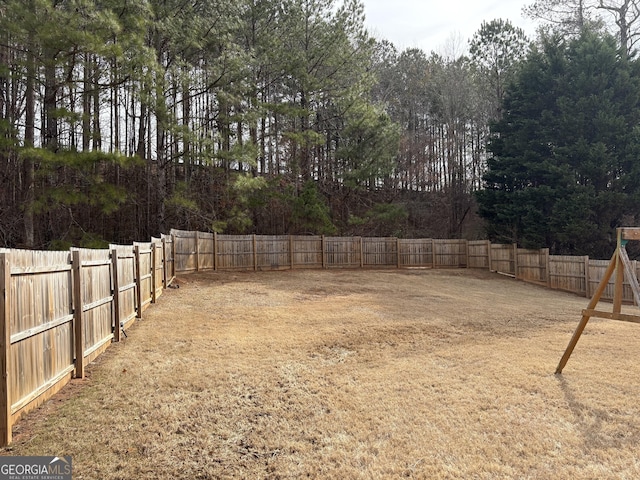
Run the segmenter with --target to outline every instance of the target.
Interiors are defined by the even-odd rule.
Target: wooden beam
[[[587,315],[590,317],[602,318],[606,319],[636,323],[640,323],[640,316],[631,314],[627,314],[607,312],[599,311],[591,309],[583,309],[583,315]]]
[[[640,228],[632,227],[625,227],[621,229],[621,238],[624,240],[629,240],[636,241],[640,240]]]
[[[568,361],[576,345],[588,322],[590,317],[587,315],[583,315],[559,363],[556,369],[555,374],[561,374],[563,369]]]
[[[610,279],[613,274],[617,261],[618,251],[614,252],[614,253],[606,270],[588,305],[587,309],[594,309],[601,297],[608,284]]]
[[[613,313],[620,313],[622,308],[624,276],[624,266],[621,258],[621,254],[623,247],[618,247],[617,252],[617,257],[615,273],[614,291],[613,302]]]
[[[586,311],[590,311],[594,309],[607,286],[618,262],[618,249],[616,249],[604,274],[591,300],[590,301]],[[581,335],[589,320],[590,316],[583,313],[582,318],[577,327],[555,371],[556,374],[561,374],[563,369],[568,361]]]
[[[626,276],[632,290],[632,291],[636,305],[640,305],[640,285],[639,285],[635,270],[629,258],[625,247],[621,245],[620,250],[620,258],[622,262]]]

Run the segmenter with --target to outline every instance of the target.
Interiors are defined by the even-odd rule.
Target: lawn
[[[120,343],[113,346],[88,368],[88,378],[71,382],[60,394],[16,423],[13,443],[3,455],[72,455],[75,479],[362,478],[477,478],[630,479],[640,477],[640,381],[637,374],[640,325],[592,319],[562,375],[553,373],[588,300],[477,270],[340,270],[194,274],[176,279],[180,288],[167,290]]]

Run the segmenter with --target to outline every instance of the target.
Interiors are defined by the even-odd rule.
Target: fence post
[[[543,250],[545,250],[545,262],[546,282],[547,286],[549,289],[551,285],[550,264],[550,252],[549,247]]]
[[[401,260],[400,243],[400,239],[396,237],[396,243],[397,263],[397,267],[398,269],[401,268]]]
[[[588,255],[584,257],[585,265],[585,297],[587,298],[591,298],[590,291],[590,274],[589,270],[590,264],[589,256]]]
[[[517,280],[518,278],[518,264],[517,260],[518,250],[517,245],[515,242],[513,245],[513,257],[514,275]]]
[[[121,342],[120,310],[120,292],[118,264],[118,256],[117,249],[111,249],[112,276],[113,292],[114,329],[113,333],[115,342]]]
[[[166,251],[166,242],[165,238],[161,238],[162,250],[163,279],[162,281],[163,285],[163,289],[166,289],[168,286],[167,264]]]
[[[494,271],[492,267],[492,244],[490,240],[487,240],[487,251],[488,263],[489,271],[492,272]]]
[[[12,440],[11,407],[11,397],[9,378],[11,357],[10,354],[11,345],[10,341],[11,307],[11,270],[10,253],[0,253],[0,290],[2,306],[0,310],[0,419],[0,446],[6,446],[10,444]]]
[[[326,268],[326,263],[325,244],[325,237],[323,234],[321,237],[321,253],[322,267],[325,268]]]
[[[294,244],[292,235],[289,235],[289,239],[290,261],[290,267],[293,271],[294,267]]]
[[[142,302],[141,279],[140,253],[140,249],[139,245],[134,245],[135,269],[136,295],[136,318],[142,318]]]
[[[196,272],[199,272],[200,268],[199,247],[199,233],[197,230],[195,233],[195,246],[196,266]]]
[[[217,232],[214,232],[213,241],[213,250],[214,260],[213,258],[214,271],[218,269],[218,262],[217,258],[218,256],[217,251],[218,245],[217,236]]]
[[[361,269],[364,268],[364,257],[363,244],[363,240],[361,236],[357,238],[359,238],[360,256],[360,267]]]
[[[437,268],[436,261],[436,253],[435,248],[436,242],[435,244],[435,239],[431,239],[432,255],[432,267],[433,269]]]
[[[73,250],[72,255],[73,287],[74,323],[74,331],[76,363],[76,378],[84,378],[84,343],[83,306],[81,277],[82,269],[80,253],[78,250]]]
[[[215,272],[216,267],[215,269],[216,258],[215,260],[216,254],[216,248],[215,243],[216,245],[215,231],[212,237],[212,271],[213,269]]]
[[[176,275],[176,236],[173,234],[171,234],[171,240],[172,238],[171,247],[172,262],[171,275],[172,280]]]
[[[156,245],[153,241],[151,244],[151,256],[150,260],[151,268],[151,303],[156,303],[157,298],[156,295],[156,290],[157,286],[156,281]]]
[[[465,240],[465,244],[466,266],[464,266],[468,269],[469,268],[470,260],[469,256],[470,254],[469,246],[469,242],[466,238]]]
[[[632,274],[637,277],[637,260],[634,260],[631,262],[632,272],[629,272],[629,274],[633,273]],[[633,300],[632,299],[632,303],[634,306],[638,306],[638,302],[636,300],[636,295],[632,294]]]
[[[258,265],[257,256],[257,245],[256,236],[254,233],[252,236],[253,262],[253,267],[254,271],[257,271],[257,263]]]

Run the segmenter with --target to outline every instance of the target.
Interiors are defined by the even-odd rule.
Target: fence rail
[[[169,234],[131,245],[110,245],[108,250],[71,249],[67,252],[50,252],[0,249],[0,371],[7,373],[0,376],[0,445],[11,443],[13,425],[21,415],[36,407],[57,392],[73,377],[82,377],[86,365],[92,361],[114,341],[119,341],[137,318],[158,299],[178,274],[210,270],[257,270],[357,268],[469,268],[486,269],[509,275],[521,280],[590,297],[602,277],[608,262],[581,257],[549,255],[549,249],[525,250],[513,245],[492,244],[488,241],[362,237],[231,235],[173,230]],[[630,286],[625,278],[624,302],[634,302]],[[613,296],[613,283],[605,289],[603,298],[611,300]],[[637,262],[633,262],[634,271],[638,271]]]

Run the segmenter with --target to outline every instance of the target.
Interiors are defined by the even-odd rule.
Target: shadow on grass
[[[597,449],[620,448],[624,446],[636,445],[640,439],[640,421],[637,408],[619,408],[621,399],[600,395],[592,390],[598,385],[589,386],[579,385],[561,374],[556,374],[555,376],[574,420],[573,425],[583,442],[584,452]],[[628,405],[628,400],[623,404]]]

